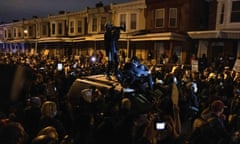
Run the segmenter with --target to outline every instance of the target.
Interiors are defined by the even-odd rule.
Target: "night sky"
[[[34,16],[42,17],[46,17],[50,14],[53,15],[58,14],[59,11],[65,11],[69,12],[80,11],[88,7],[92,8],[95,7],[96,3],[100,2],[101,1],[104,5],[108,5],[111,3],[122,3],[131,1],[133,0],[1,0],[0,5],[0,22],[7,22],[5,23],[11,22],[14,20],[22,20],[23,18],[28,19],[33,17]]]

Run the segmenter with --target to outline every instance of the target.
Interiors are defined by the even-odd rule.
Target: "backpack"
[[[191,133],[189,141],[189,144],[212,144],[217,143],[218,140],[217,133],[214,128],[212,124],[210,123],[212,122],[217,118],[211,118],[211,119],[207,121],[203,119],[199,118],[197,119],[201,119],[199,120],[203,122],[202,123],[200,127],[198,127]]]

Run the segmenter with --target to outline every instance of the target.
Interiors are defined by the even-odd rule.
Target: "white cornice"
[[[216,38],[229,39],[239,39],[240,37],[240,31],[234,31],[226,30],[228,31],[214,30],[210,30],[208,31],[196,31],[188,32],[189,36],[193,39],[207,39],[211,38],[216,39]]]
[[[87,10],[83,10],[81,11],[75,12],[71,12],[67,13],[67,16],[71,17],[74,16],[78,16],[83,17],[87,16]]]
[[[119,4],[111,4],[111,10],[114,10],[112,11],[117,10],[122,10],[136,8],[146,8],[146,5],[145,0],[139,0],[137,1],[130,2]]]

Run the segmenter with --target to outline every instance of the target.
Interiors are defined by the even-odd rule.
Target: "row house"
[[[26,36],[26,30],[24,36],[24,31],[23,22],[15,21],[13,23],[9,24],[4,24],[2,28],[1,26],[2,40],[1,38],[2,44],[2,51],[9,52],[14,52],[19,48],[21,48],[24,43],[18,40],[20,39],[24,39],[25,34]],[[4,43],[5,41],[9,41],[11,43]],[[18,43],[19,42],[21,43]]]
[[[104,44],[105,23],[111,23],[115,26],[121,26],[122,24],[126,24],[126,31],[121,31],[121,35],[119,41],[119,49],[125,52],[130,57],[136,53],[143,58],[147,57],[144,50],[141,48],[137,50],[131,50],[131,47],[135,45],[133,40],[135,35],[146,29],[145,12],[146,7],[145,0],[136,0],[131,2],[116,4],[111,4],[107,6],[99,5],[94,8],[87,8],[84,10],[77,12],[60,12],[56,15],[52,15],[42,18],[34,18],[32,19],[19,21],[20,25],[15,27],[20,28],[22,37],[18,37],[16,41],[12,39],[13,29],[15,23],[7,24],[10,26],[0,25],[0,27],[5,28],[5,33],[7,30],[9,34],[3,35],[1,43],[1,49],[4,50],[6,46],[11,47],[16,44],[22,44],[21,47],[16,47],[16,51],[21,52],[41,53],[53,56],[74,55],[92,55],[99,51],[105,51]],[[12,52],[12,48],[8,50]]]
[[[39,24],[38,22],[39,28],[37,31],[40,33],[37,35],[37,39],[38,47],[37,45],[38,52],[44,55],[57,56],[68,55],[68,49],[70,49],[72,44],[71,41],[72,41],[68,36],[68,16],[66,12],[64,11],[60,11],[58,15],[49,15],[47,19],[46,18],[40,19]]]
[[[178,59],[178,64],[189,64],[189,57],[195,50],[191,48],[191,43],[188,36],[187,31],[194,30],[199,30],[207,26],[203,23],[207,20],[204,14],[206,10],[206,5],[207,3],[203,0],[160,0],[162,1],[154,0],[146,0],[147,7],[146,14],[146,22],[147,20],[146,28],[148,33],[137,37],[141,37],[142,39],[147,38],[144,40],[151,49],[155,55],[157,63],[164,63],[166,60],[169,61],[173,55],[177,55]]]
[[[170,59],[173,54],[177,55],[179,59],[178,64],[188,64],[192,54],[199,53],[199,49],[196,44],[200,37],[196,34],[203,30],[209,30],[209,21],[213,19],[208,17],[209,7],[212,3],[205,0],[134,0],[129,2],[116,4],[111,4],[106,6],[98,5],[94,8],[87,8],[81,11],[75,12],[60,12],[56,15],[50,15],[44,18],[34,18],[13,23],[0,25],[0,30],[2,34],[0,46],[2,50],[8,49],[10,51],[14,48],[21,52],[41,53],[50,55],[51,56],[66,56],[93,55],[100,51],[105,51],[104,46],[104,41],[105,23],[111,23],[115,26],[121,26],[122,24],[126,24],[126,30],[121,32],[121,33],[118,45],[119,50],[124,51],[128,57],[135,55],[144,60],[148,60],[148,54],[151,52],[157,63],[162,63],[162,57],[164,56]],[[220,30],[226,28],[226,23],[218,26]],[[20,35],[14,39],[14,33],[18,33]],[[15,43],[18,45],[14,47]]]
[[[39,47],[43,53],[49,52],[47,54],[58,56],[78,56],[83,55],[88,56],[95,55],[99,51],[104,51],[104,44],[103,40],[104,40],[103,36],[105,31],[105,23],[112,23],[111,17],[110,6],[99,6],[95,8],[87,8],[84,10],[78,12],[62,13],[61,15],[51,16],[48,17],[49,23],[50,35],[44,38],[40,38],[38,43]]]
[[[132,37],[135,33],[138,33],[138,31],[145,30],[145,11],[146,7],[145,0],[137,0],[129,2],[118,4],[111,4],[108,6],[103,7],[91,8],[87,9],[87,34],[85,35],[85,39],[81,42],[76,45],[81,45],[81,53],[85,55],[90,55],[95,54],[101,51],[105,54],[104,39],[105,27],[106,23],[110,23],[114,26],[119,28],[123,26],[123,24],[126,24],[126,30],[121,32],[120,38],[118,42],[118,50],[124,52],[129,57],[134,56],[132,55],[137,55],[136,52],[132,52],[133,48],[132,47],[131,41]],[[145,51],[143,51],[139,52],[143,55],[145,54]]]
[[[146,5],[145,0],[134,0],[136,1],[126,3],[111,5],[112,17],[112,21],[115,26],[120,26],[124,24],[126,24],[126,31],[122,33],[119,42],[119,49],[120,49],[126,53],[127,57],[131,57],[131,56],[135,55],[142,59],[146,59],[147,55],[146,50],[147,52],[148,47],[136,47],[136,42],[133,41],[133,40],[137,34],[141,33],[146,30],[146,16],[145,18]]]
[[[69,56],[70,54],[75,55],[82,55],[80,54],[86,55],[87,53],[87,47],[83,47],[87,45],[85,44],[84,43],[85,39],[85,35],[88,33],[87,16],[87,9],[77,12],[72,12],[68,14],[68,37],[72,39],[72,47],[68,50]]]
[[[209,2],[209,21],[208,19],[209,24],[207,25],[209,25],[208,29],[206,29],[198,31],[189,31],[188,33],[189,35],[192,39],[194,43],[195,47],[198,51],[197,52],[198,57],[202,57],[202,54],[206,54],[207,57],[210,62],[216,60],[218,59],[216,58],[226,58],[230,60],[232,59],[239,58],[240,56],[240,0],[212,0],[210,1]]]
[[[26,20],[24,19],[20,21],[16,21],[16,19],[14,22],[7,24],[2,24],[0,29],[1,33],[2,34],[0,38],[1,40],[1,52],[8,53],[31,53],[30,48],[34,48],[36,43],[36,37],[37,29],[36,31],[37,26],[36,22],[37,20],[35,16],[34,18],[30,20]]]

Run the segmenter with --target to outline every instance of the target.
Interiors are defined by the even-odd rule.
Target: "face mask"
[[[196,83],[192,83],[192,89],[194,93],[197,93],[198,90],[197,85]]]
[[[54,118],[57,114],[57,111],[53,112],[52,118],[53,116]]]
[[[85,90],[81,90],[83,91],[81,92],[84,100],[89,103],[93,102],[92,101],[92,89],[83,89]]]
[[[175,84],[178,84],[176,76],[175,78],[174,76],[173,81]]]

